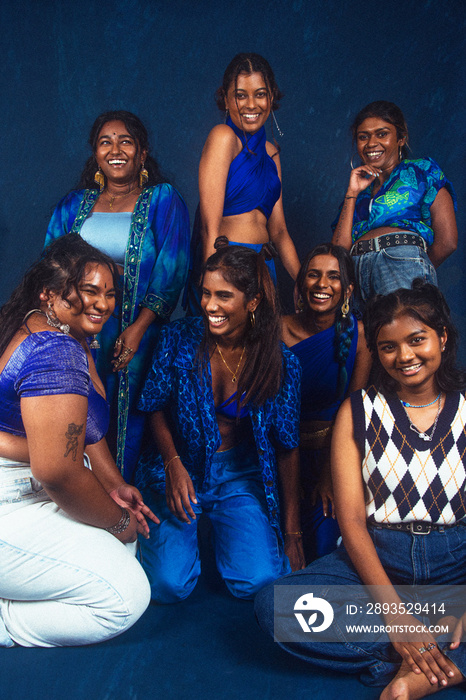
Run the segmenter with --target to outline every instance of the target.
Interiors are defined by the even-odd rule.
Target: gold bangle
[[[164,464],[164,471],[166,472],[169,466],[174,460],[179,459],[181,460],[181,457],[178,455],[176,455],[169,460],[169,461]]]
[[[301,537],[303,533],[302,531],[298,531],[296,532],[284,532],[285,536],[290,536],[292,535],[299,536]]]

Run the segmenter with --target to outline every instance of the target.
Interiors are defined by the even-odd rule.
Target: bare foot
[[[454,665],[454,676],[448,679],[447,685],[431,684],[424,673],[416,674],[410,670],[409,666],[403,662],[396,676],[384,690],[380,696],[380,700],[418,700],[451,686],[456,685],[464,681],[463,677],[459,670]]]

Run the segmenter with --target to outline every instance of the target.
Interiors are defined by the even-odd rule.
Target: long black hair
[[[399,383],[388,374],[381,365],[378,354],[377,339],[382,327],[391,323],[400,316],[409,316],[434,330],[440,338],[446,330],[447,338],[444,350],[441,355],[441,363],[435,375],[439,387],[443,392],[466,389],[466,372],[457,366],[456,361],[458,333],[451,319],[449,308],[443,295],[437,287],[417,277],[413,282],[411,289],[400,289],[385,296],[377,295],[368,302],[364,314],[364,321],[366,341],[373,358],[374,384],[388,395],[394,395],[400,388]]]
[[[87,265],[91,264],[107,266],[112,274],[115,291],[119,288],[119,275],[115,264],[112,259],[89,244],[77,234],[72,233],[61,237],[49,245],[38,259],[29,269],[6,303],[0,310],[0,356],[23,323],[24,318],[29,311],[40,308],[41,303],[40,294],[45,290],[56,292],[66,301],[74,291],[82,302],[82,298],[79,290],[79,284],[85,274]]]
[[[149,154],[150,148],[147,130],[142,122],[137,116],[130,112],[123,110],[106,111],[99,115],[93,124],[90,133],[88,142],[92,150],[92,154],[87,160],[80,178],[78,189],[99,189],[94,180],[95,173],[99,169],[95,156],[99,134],[106,123],[110,121],[119,121],[123,122],[129,134],[135,141],[137,145],[137,155],[142,151],[146,151],[145,167],[148,172],[148,180],[143,187],[147,187],[167,182],[167,180],[162,173],[158,164],[154,157]]]
[[[356,282],[354,264],[352,258],[347,250],[341,246],[330,243],[323,243],[314,247],[307,255],[299,271],[296,281],[298,291],[303,303],[305,312],[307,303],[304,291],[304,283],[311,260],[318,255],[329,255],[335,257],[338,262],[342,292],[342,303],[351,285],[354,291],[349,297],[349,310],[347,315],[343,317],[341,306],[336,312],[335,323],[334,358],[339,367],[338,382],[338,396],[343,398],[348,380],[346,366],[355,330],[355,322],[352,312],[353,305],[352,301]]]
[[[238,413],[241,406],[251,402],[259,406],[277,394],[280,387],[282,372],[281,332],[279,302],[278,295],[265,261],[272,253],[267,243],[259,254],[244,246],[225,245],[225,237],[216,240],[217,252],[208,258],[203,269],[202,278],[207,271],[220,271],[225,280],[244,294],[247,303],[260,294],[261,299],[254,313],[255,320],[248,326],[244,339],[246,351],[246,360],[243,364],[238,377],[237,390],[237,397],[243,397],[238,405]],[[211,340],[207,320],[204,313],[203,317],[206,329],[204,340],[198,356],[206,358],[206,351]]]

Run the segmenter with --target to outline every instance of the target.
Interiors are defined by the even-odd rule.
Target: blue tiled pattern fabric
[[[354,242],[370,231],[382,227],[391,227],[420,234],[429,247],[433,242],[434,236],[430,213],[430,208],[439,190],[446,187],[452,198],[456,210],[456,196],[452,185],[436,162],[430,158],[411,160],[403,160],[392,172],[389,178],[383,185],[372,200],[372,189],[371,185],[358,195],[353,220],[352,238]],[[331,224],[334,231],[339,218]],[[373,205],[370,211],[370,201]]]
[[[165,183],[152,187],[145,188],[139,197],[133,212],[125,256],[124,273],[122,280],[123,294],[120,318],[116,318],[118,311],[108,320],[99,336],[100,348],[96,355],[96,366],[118,419],[117,454],[117,464],[129,481],[137,459],[143,426],[141,418],[134,409],[148,370],[162,323],[168,320],[175,307],[186,278],[189,258],[189,218],[186,206],[180,195],[171,185]],[[69,193],[57,206],[50,221],[45,242],[47,244],[71,231],[79,234],[98,198],[98,190],[80,190]],[[141,307],[147,307],[157,315],[146,331],[136,353],[128,366],[122,371],[114,374],[112,364],[114,343],[117,336],[137,318]]]
[[[198,317],[190,317],[173,323],[163,329],[154,355],[152,367],[146,380],[139,404],[141,411],[153,412],[164,408],[178,454],[193,481],[195,490],[201,489],[205,479],[209,480],[213,455],[218,449],[221,443],[215,412],[210,364],[206,362],[204,370],[200,371],[195,363],[204,331],[203,320]],[[272,442],[286,449],[297,447],[299,443],[300,375],[299,360],[283,345],[283,378],[281,388],[275,399],[266,401],[264,405],[259,407],[251,405],[250,412],[255,443],[257,449],[270,522],[279,532],[279,514],[276,455]],[[136,483],[140,489],[149,486],[164,492],[164,472],[162,458],[153,447],[146,451],[140,458],[136,476]]]
[[[68,394],[76,394],[88,397],[88,412],[85,444],[93,444],[103,438],[108,428],[109,410],[107,402],[94,388],[90,379],[87,360],[84,350],[75,339],[55,331],[44,331],[30,335],[16,348],[0,376],[0,430],[25,437],[26,436],[21,416],[20,401],[22,397],[29,397]]]

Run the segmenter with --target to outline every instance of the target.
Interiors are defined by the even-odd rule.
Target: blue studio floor
[[[0,649],[0,700],[250,700],[254,699],[267,700],[332,700],[343,697],[347,700],[374,700],[379,697],[380,690],[363,686],[355,677],[320,671],[286,654],[260,630],[254,619],[252,602],[235,600],[227,591],[215,570],[209,552],[204,552],[205,563],[203,574],[193,594],[184,602],[171,606],[152,606],[129,632],[107,643],[87,647],[48,649]],[[445,700],[465,700],[465,690],[454,688],[440,693]]]

